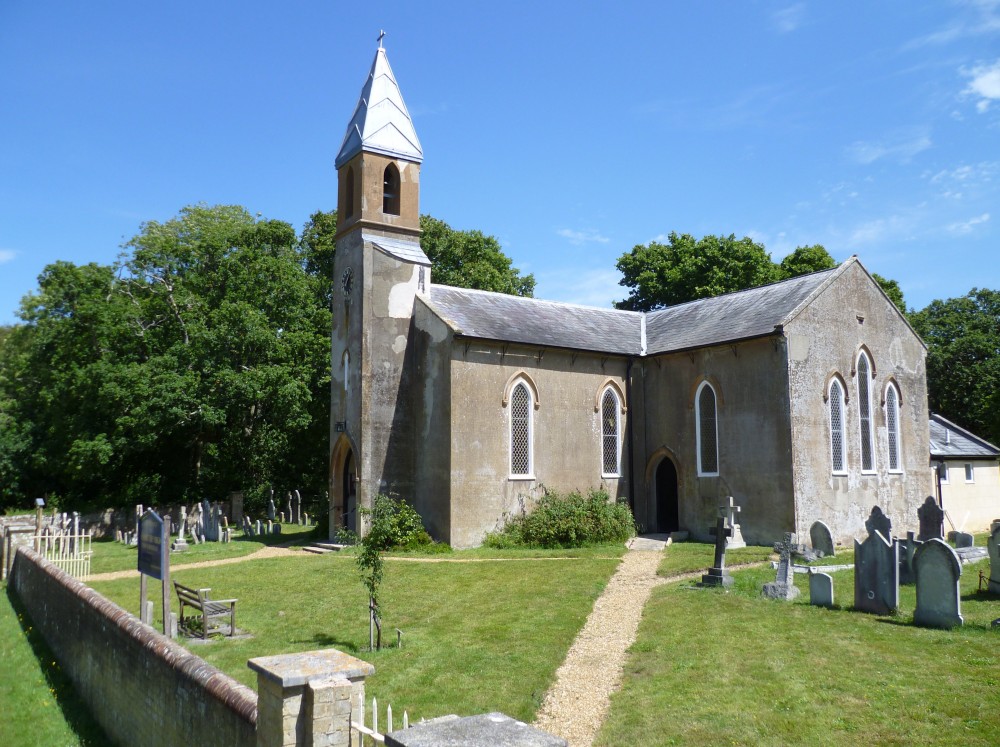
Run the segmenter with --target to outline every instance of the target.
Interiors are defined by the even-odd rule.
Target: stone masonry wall
[[[143,623],[90,588],[39,557],[29,548],[21,547],[16,555],[10,582],[26,611],[95,717],[110,738],[118,744],[139,744],[149,747],[208,742],[235,746],[256,744],[257,694]]]

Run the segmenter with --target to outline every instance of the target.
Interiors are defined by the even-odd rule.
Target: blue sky
[[[673,232],[752,235],[779,259],[798,245],[822,243],[839,261],[857,253],[870,270],[899,280],[911,307],[1000,282],[1000,0],[953,2],[543,2],[188,2],[152,3],[7,0],[0,4],[0,324],[14,322],[17,306],[46,264],[55,261],[112,263],[144,220],[167,220],[188,203],[237,204],[300,228],[311,212],[335,208],[334,159],[384,27],[386,49],[424,148],[421,209],[458,227],[495,234],[518,267],[537,276],[537,297],[604,305],[625,296],[614,262],[625,250]]]

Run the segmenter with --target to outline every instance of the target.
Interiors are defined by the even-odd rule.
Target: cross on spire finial
[[[385,31],[380,29],[380,32],[378,37],[379,49],[383,48],[383,39],[386,35]]]

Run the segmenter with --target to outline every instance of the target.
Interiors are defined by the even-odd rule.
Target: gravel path
[[[303,552],[297,552],[283,546],[268,546],[247,555],[229,558],[195,562],[186,564],[171,565],[171,571],[176,571],[225,565],[254,560],[294,555],[303,556]],[[93,574],[85,578],[85,582],[114,580],[139,576],[139,572],[133,569],[106,573]]]
[[[589,747],[607,714],[611,695],[620,685],[628,649],[635,640],[643,608],[654,587],[668,581],[655,575],[663,553],[656,551],[631,549],[625,555],[568,652],[565,660],[556,673],[556,681],[547,693],[534,723],[538,728],[566,739],[571,747]]]

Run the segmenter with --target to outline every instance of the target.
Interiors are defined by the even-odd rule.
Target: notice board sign
[[[163,519],[153,510],[147,510],[140,519],[139,526],[138,555],[138,571],[159,580],[163,579],[164,570],[168,567],[167,562],[168,543],[165,536]]]

